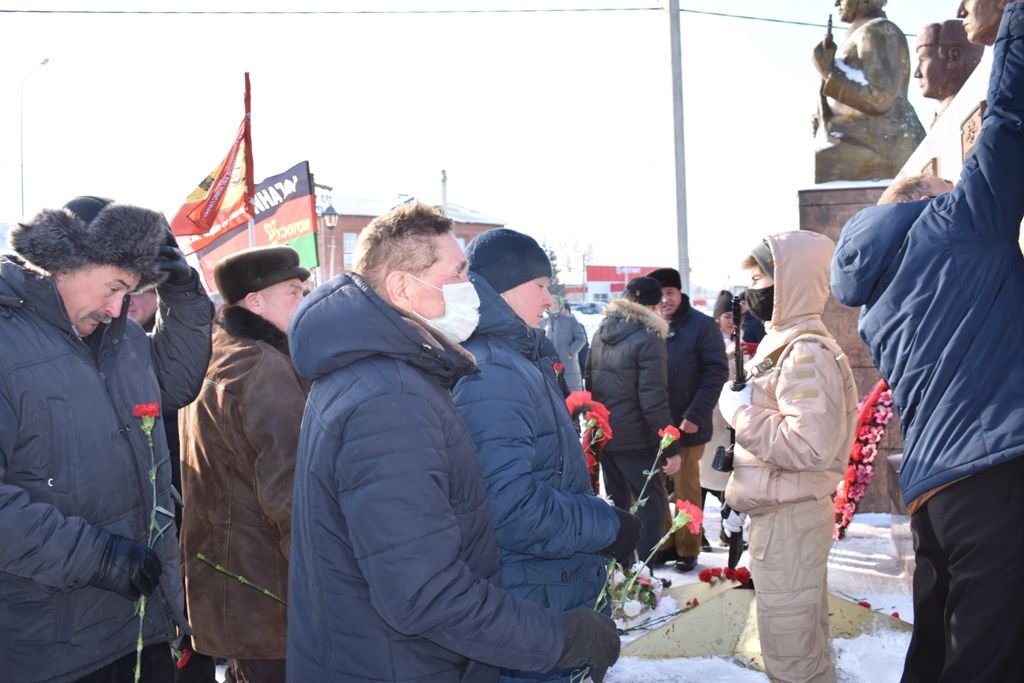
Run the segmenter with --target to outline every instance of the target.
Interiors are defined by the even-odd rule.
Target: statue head
[[[956,94],[973,71],[982,58],[984,47],[969,42],[962,21],[955,19],[951,19],[940,23],[930,24],[924,27],[919,35],[916,46],[918,62],[914,75],[918,80],[924,97],[942,101]]]
[[[887,0],[836,0],[835,5],[839,10],[839,16],[842,22],[847,23],[851,23],[865,13],[870,13],[873,15],[882,15],[881,8],[886,5]]]
[[[994,45],[1002,15],[1008,0],[961,0],[957,13],[957,17],[963,19],[964,26],[968,40],[973,43],[984,45]]]

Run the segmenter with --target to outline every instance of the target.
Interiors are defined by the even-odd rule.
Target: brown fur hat
[[[160,249],[170,232],[166,219],[158,212],[139,207],[116,203],[112,200],[98,197],[78,197],[59,209],[43,209],[30,222],[17,225],[10,233],[10,246],[31,267],[48,275],[70,272],[89,265],[113,266],[141,276],[137,292],[159,285],[167,276],[157,268]]]
[[[249,293],[258,291],[287,280],[296,278],[303,282],[309,278],[311,272],[299,265],[299,255],[293,248],[285,246],[269,246],[242,250],[229,255],[218,262],[213,270],[218,291],[222,296],[226,304],[233,305],[240,301]]]

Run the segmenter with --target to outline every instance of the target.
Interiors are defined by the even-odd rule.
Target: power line
[[[337,15],[448,15],[471,14],[529,14],[635,12],[662,12],[665,8],[657,6],[635,7],[592,7],[568,8],[562,7],[518,8],[462,9],[348,9],[322,10],[120,10],[98,9],[0,9],[0,14],[74,15],[101,15],[154,16],[177,15],[206,16],[314,16]],[[811,22],[711,11],[680,8],[681,13],[777,24],[826,29],[826,23]],[[908,37],[917,37],[915,33],[904,33]]]

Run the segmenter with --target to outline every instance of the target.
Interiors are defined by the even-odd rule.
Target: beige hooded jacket
[[[831,239],[813,232],[795,231],[767,237],[776,264],[773,318],[754,358],[746,365],[748,374],[777,349],[785,348],[774,367],[751,378],[751,405],[739,409],[733,418],[737,443],[733,472],[726,490],[726,500],[734,509],[755,515],[769,513],[781,505],[819,499],[832,494],[845,473],[858,410],[858,393],[848,360],[831,337],[821,318],[829,293],[829,266],[835,246]]]

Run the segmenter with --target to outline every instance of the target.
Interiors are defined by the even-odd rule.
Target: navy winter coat
[[[668,357],[668,388],[672,421],[678,427],[685,418],[698,425],[698,431],[692,434],[682,433],[678,443],[680,447],[696,446],[709,442],[713,434],[712,414],[723,386],[728,378],[728,363],[719,328],[712,318],[690,307],[688,296],[683,295],[683,301],[669,323],[669,331],[667,339]]]
[[[465,346],[474,356],[481,373],[468,375],[458,381],[452,395],[475,443],[487,487],[487,498],[495,528],[501,563],[502,584],[512,593],[559,611],[582,607],[593,608],[605,578],[606,559],[599,552],[614,541],[620,524],[612,507],[592,493],[582,448],[552,369],[556,359],[542,354],[544,332],[527,326],[484,279],[470,273],[481,299],[480,324]],[[546,676],[529,676],[529,680],[568,680],[568,676],[555,671]],[[512,672],[503,672],[503,680],[522,680]]]
[[[863,306],[858,328],[875,362],[891,389],[903,430],[905,453],[899,484],[908,503],[928,491],[1024,454],[1024,366],[1020,356],[1024,343],[1024,261],[1018,243],[1024,199],[1024,5],[1017,4],[1004,15],[994,53],[986,116],[973,155],[967,160],[954,191],[933,200],[866,208],[854,216],[843,229],[831,269],[832,291],[843,304]]]
[[[163,283],[159,288],[160,320],[151,337],[123,313],[82,340],[75,334],[52,278],[27,270],[15,257],[0,258],[0,680],[24,683],[74,681],[135,651],[139,625],[135,600],[89,585],[111,533],[146,544],[153,500],[149,469],[156,464],[156,503],[166,511],[174,510],[170,461],[163,420],[158,418],[152,433],[152,453],[133,411],[136,404],[159,402],[165,411],[180,408],[196,397],[209,360],[212,305],[197,282],[179,286]],[[170,641],[185,624],[178,545],[172,517],[160,514],[157,523],[171,525],[153,544],[163,566],[160,583],[148,600],[143,638],[146,645]]]
[[[470,437],[450,398],[450,387],[464,374],[476,372],[471,358],[456,345],[435,339],[432,333],[383,301],[358,275],[343,275],[316,289],[300,306],[289,329],[289,346],[298,372],[313,382],[301,428],[295,475],[289,579],[287,674],[290,681],[414,681],[421,683],[494,682],[498,667],[551,668],[561,652],[565,633],[560,614],[514,597],[498,586],[499,562],[480,469]]]

